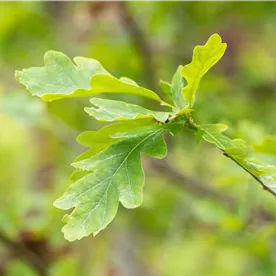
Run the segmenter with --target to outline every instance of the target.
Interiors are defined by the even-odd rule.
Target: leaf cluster
[[[90,101],[93,107],[86,107],[85,111],[96,120],[111,123],[97,131],[87,131],[80,134],[76,140],[82,145],[90,148],[79,156],[72,165],[77,169],[72,176],[73,183],[61,197],[54,202],[55,207],[65,210],[74,209],[71,213],[64,216],[65,225],[62,230],[67,240],[74,241],[90,234],[95,235],[107,226],[114,218],[120,202],[125,208],[136,208],[142,204],[142,194],[145,178],[141,162],[141,154],[144,153],[154,158],[164,158],[167,153],[166,143],[163,136],[167,132],[173,136],[188,127],[194,130],[197,141],[204,140],[217,146],[223,153],[256,179],[269,192],[276,194],[276,168],[251,158],[252,149],[243,140],[230,138],[222,133],[228,128],[221,124],[211,124],[199,125],[194,122],[191,115],[194,110],[195,98],[201,79],[222,57],[226,49],[226,43],[222,43],[221,37],[217,34],[213,34],[204,45],[195,47],[191,63],[184,66],[179,66],[170,82],[160,81],[160,87],[166,101],[153,91],[140,86],[132,80],[124,77],[118,78],[113,76],[97,61],[93,59],[80,57],[74,58],[74,63],[63,53],[52,51],[46,53],[44,58],[45,66],[38,68],[31,68],[16,72],[16,80],[23,85],[32,95],[37,96],[48,102],[60,99],[88,96],[104,93],[122,93],[133,94],[155,100],[162,106],[169,107],[169,111],[157,111],[148,109],[141,106],[121,101],[98,98],[93,97]]]

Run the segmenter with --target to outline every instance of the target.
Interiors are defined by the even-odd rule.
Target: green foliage
[[[166,112],[162,112],[154,111],[144,108],[140,106],[119,101],[108,100],[104,99],[94,98],[89,101],[98,108],[91,107],[93,108],[85,108],[85,111],[91,116],[100,121],[107,121],[128,120],[132,120],[146,118],[153,118],[160,122],[164,122],[169,118],[170,113]]]
[[[95,235],[109,224],[115,216],[120,202],[125,208],[136,208],[142,204],[142,191],[144,184],[144,173],[141,163],[141,154],[145,153],[152,157],[160,159],[166,157],[167,149],[163,136],[165,132],[175,135],[187,126],[194,131],[198,141],[202,139],[217,146],[227,156],[252,176],[269,192],[276,194],[275,167],[263,164],[251,158],[250,153],[250,147],[241,139],[231,139],[222,133],[227,127],[222,124],[212,124],[198,125],[193,121],[191,114],[200,80],[207,72],[213,66],[220,60],[226,48],[226,44],[221,42],[219,34],[213,34],[204,46],[197,46],[194,50],[192,62],[184,67],[179,66],[170,83],[162,81],[160,83],[161,89],[169,100],[169,104],[162,100],[155,92],[139,86],[132,80],[125,78],[118,79],[110,75],[96,60],[79,57],[74,59],[75,65],[62,53],[50,51],[45,56],[45,68],[31,68],[16,72],[16,80],[25,86],[33,95],[41,97],[45,102],[65,98],[87,96],[103,93],[122,93],[133,94],[149,98],[157,101],[161,104],[171,108],[170,112],[153,111],[140,106],[120,101],[92,98],[91,102],[95,107],[85,108],[86,112],[97,120],[106,122],[121,121],[107,126],[97,131],[90,131],[82,133],[78,138],[78,143],[91,148],[78,157],[73,165],[77,170],[72,176],[73,183],[67,190],[62,197],[56,200],[54,204],[57,208],[68,210],[74,208],[71,213],[64,216],[65,225],[62,230],[67,240],[74,241],[92,233]],[[186,80],[187,84],[183,85],[183,76]]]
[[[162,92],[168,96],[170,96],[169,97],[173,103],[175,103],[176,110],[180,110],[186,106],[187,105],[187,101],[183,98],[182,93],[183,83],[183,79],[180,73],[183,67],[184,66],[179,66],[172,79],[171,83],[166,82],[161,80],[160,83],[161,88]]]
[[[11,261],[8,266],[5,273],[5,276],[38,276],[38,275],[34,269],[26,263],[18,260],[19,261],[15,260],[16,261]]]
[[[56,207],[66,210],[75,207],[71,215],[65,217],[66,226],[63,229],[65,236],[70,242],[79,239],[92,233],[95,235],[109,224],[116,214],[118,207],[119,201],[127,208],[135,208],[141,205],[142,201],[142,189],[144,185],[144,173],[141,165],[140,154],[143,152],[155,158],[162,158],[166,156],[167,151],[165,142],[162,136],[165,131],[169,131],[173,134],[179,129],[179,125],[184,122],[178,122],[177,124],[172,121],[169,125],[153,125],[150,127],[140,128],[138,132],[134,132],[133,128],[126,132],[114,133],[114,137],[119,137],[123,139],[113,144],[106,149],[91,157],[73,164],[74,167],[91,172],[70,186],[63,196],[54,203]]]

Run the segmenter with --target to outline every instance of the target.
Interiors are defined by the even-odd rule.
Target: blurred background
[[[193,47],[204,44],[211,34],[217,32],[229,46],[221,61],[204,77],[198,90],[194,116],[198,123],[227,123],[230,127],[229,136],[242,138],[255,147],[256,155],[269,163],[276,165],[276,49],[276,2],[113,2],[95,1],[91,2],[0,2],[0,275],[13,276],[178,276],[186,275],[193,276],[234,276],[238,275],[265,276],[276,275],[276,198],[261,189],[260,185],[213,147],[204,143],[197,145],[192,132],[184,132],[173,138],[167,137],[169,153],[165,160],[151,160],[144,155],[144,167],[146,171],[146,182],[143,206],[134,210],[120,209],[114,221],[95,238],[91,236],[74,243],[66,242],[61,232],[63,211],[56,210],[51,203],[70,185],[71,161],[85,149],[76,144],[75,138],[81,131],[98,129],[101,125],[83,112],[83,107],[89,105],[88,99],[72,99],[53,102],[48,104],[31,96],[14,81],[14,70],[36,66],[43,66],[43,55],[48,50],[62,51],[71,57],[82,56],[98,59],[113,75],[132,78],[140,84],[159,92],[159,79],[169,81],[179,64],[185,65],[191,61]],[[131,97],[131,102],[157,108],[149,99]],[[117,95],[117,99],[129,100],[125,96]]]

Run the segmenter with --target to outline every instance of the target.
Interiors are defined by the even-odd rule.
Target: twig
[[[276,196],[276,192],[271,189],[267,186],[255,175],[246,168],[241,164],[234,158],[226,152],[223,149],[222,151],[224,156],[228,157],[229,158],[233,161],[249,174],[259,183],[260,183],[264,190],[268,191],[269,192],[275,196]]]
[[[262,182],[260,178],[255,175],[241,164],[233,157],[226,152],[225,150],[221,149],[223,153],[223,155],[227,157],[233,161],[238,165],[245,171],[253,177],[263,188],[263,189],[267,191],[273,195],[276,196],[276,192],[271,189]],[[194,122],[192,117],[190,116],[186,116],[187,122],[186,121],[187,126],[195,131],[196,131],[200,129],[198,125]]]

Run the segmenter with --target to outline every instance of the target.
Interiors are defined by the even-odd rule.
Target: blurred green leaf
[[[49,276],[75,276],[82,275],[84,274],[80,273],[80,267],[77,261],[75,256],[69,256],[62,258],[53,264],[49,272]]]
[[[97,98],[93,98],[89,101],[98,108],[90,107],[92,108],[85,108],[85,110],[89,115],[93,117],[97,120],[102,121],[131,120],[136,119],[151,118],[155,119],[160,122],[164,122],[169,118],[170,113],[166,112],[162,112],[154,111],[147,109],[137,105],[131,104],[124,102]]]
[[[18,260],[14,260],[9,262],[5,272],[4,276],[38,276],[39,274],[29,265],[22,261]]]

